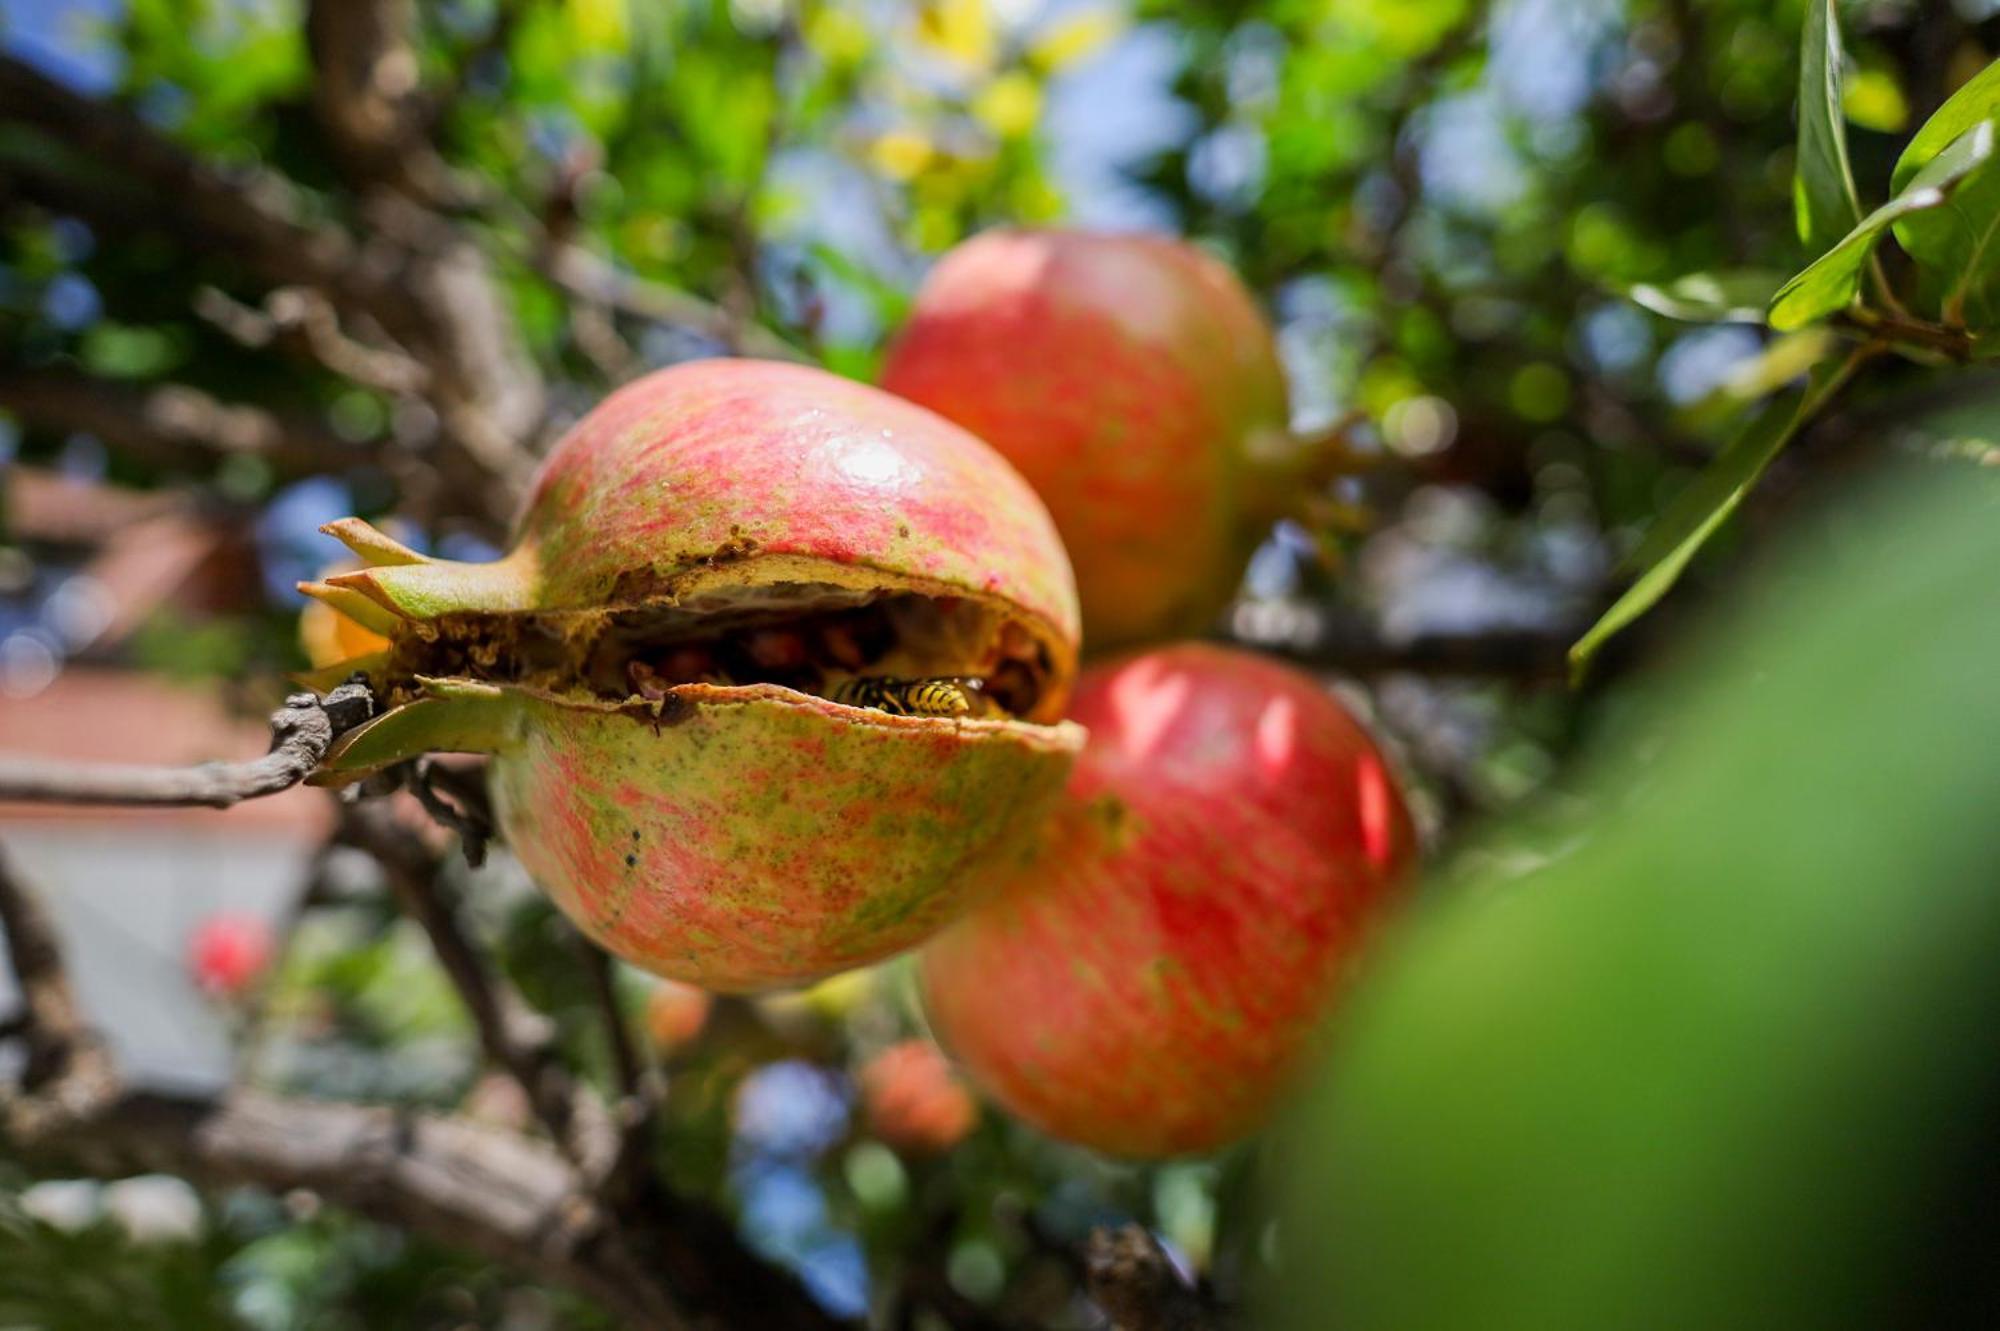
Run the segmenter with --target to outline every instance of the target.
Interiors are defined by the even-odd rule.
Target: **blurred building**
[[[19,466],[6,473],[0,505],[0,753],[75,761],[177,765],[254,756],[268,747],[268,729],[253,713],[231,705],[217,684],[180,684],[133,665],[129,646],[149,624],[199,626],[261,607],[256,549],[239,523],[204,514],[172,495],[131,492]],[[18,872],[42,891],[62,930],[83,1000],[134,1075],[162,1085],[203,1085],[223,1080],[228,1066],[224,1014],[199,993],[185,971],[186,942],[200,921],[221,910],[275,917],[301,883],[331,821],[325,794],[297,789],[228,810],[79,808],[0,803],[0,835]],[[0,975],[0,1012],[11,1008],[10,980]]]

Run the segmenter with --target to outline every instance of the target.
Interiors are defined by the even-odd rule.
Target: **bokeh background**
[[[1885,454],[1987,458],[2000,423],[1992,376],[1888,365],[1789,452],[1674,598],[1615,645],[1584,689],[1566,687],[1563,652],[1608,600],[1615,561],[1758,399],[1812,354],[1758,327],[1677,325],[1632,303],[1629,287],[1706,269],[1798,267],[1791,189],[1801,0],[853,0],[444,0],[415,7],[271,0],[0,0],[0,747],[72,757],[169,762],[254,752],[285,673],[305,664],[294,584],[333,555],[317,524],[358,512],[450,558],[498,549],[521,470],[609,387],[655,366],[726,353],[794,355],[867,379],[930,262],[961,238],[998,223],[1160,230],[1192,237],[1238,268],[1277,326],[1299,430],[1340,437],[1354,465],[1269,534],[1218,632],[1303,662],[1344,688],[1394,746],[1436,855],[1449,860],[1471,829],[1566,808],[1570,757],[1676,658],[1685,628],[1798,508]],[[619,972],[615,990],[670,1078],[660,1166],[677,1187],[724,1207],[753,1249],[795,1272],[826,1310],[908,1326],[1094,1325],[1067,1254],[1092,1225],[1137,1219],[1228,1299],[1273,1258],[1272,1233],[1249,1204],[1259,1149],[1147,1168],[1110,1164],[1012,1126],[937,1072],[913,1125],[869,1112],[865,1066],[919,1030],[904,969],[894,965],[772,1000],[704,1002]],[[227,815],[0,813],[0,828],[22,870],[47,885],[89,1004],[136,1075],[197,1090],[226,1081],[526,1122],[519,1093],[484,1069],[466,1017],[384,872],[318,796],[301,791]],[[117,1185],[35,1178],[0,1154],[0,1322],[55,1326],[534,1327],[610,1324],[576,1295],[293,1196],[245,1190],[213,1205],[164,1177]],[[2000,49],[2000,0],[1864,0],[1841,7],[1852,59],[1844,107],[1859,179],[1879,189],[1908,131]],[[445,886],[582,1076],[609,1077],[611,1059],[569,934],[501,851],[477,873],[444,859]],[[203,971],[189,948],[217,914],[272,936],[269,980],[240,990]],[[378,12],[413,19],[386,70],[361,62]]]

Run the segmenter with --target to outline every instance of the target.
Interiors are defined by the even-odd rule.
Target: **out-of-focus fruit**
[[[1078,574],[1087,646],[1093,651],[1203,631],[1232,594],[1268,515],[1270,498],[1301,452],[1289,432],[1286,388],[1271,331],[1242,284],[1223,264],[1185,243],[1165,237],[1006,230],[981,234],[946,255],[923,284],[909,322],[890,347],[882,385],[967,427],[1012,460],[1049,505]]]
[[[859,1074],[867,1125],[878,1139],[901,1153],[914,1157],[947,1153],[970,1133],[978,1120],[978,1104],[942,1054],[927,1041],[911,1039],[887,1047],[869,1059]]]
[[[714,1000],[708,992],[695,986],[671,980],[660,980],[648,994],[645,1009],[645,1023],[655,1048],[662,1052],[672,1051],[694,1041],[706,1024]]]
[[[191,980],[206,994],[221,999],[235,999],[253,986],[268,968],[275,948],[270,926],[259,916],[232,912],[218,912],[205,917],[192,932],[187,942],[186,963]]]
[[[1345,708],[1309,677],[1244,651],[1191,643],[1091,668],[1080,681],[1072,714],[1091,731],[1064,805],[999,896],[944,933],[921,954],[924,1004],[940,1041],[1001,1106],[1052,1135],[1122,1156],[1155,1157],[1213,1149],[1259,1126],[1290,1083],[1367,930],[1411,872],[1416,847],[1405,805],[1378,748]]]
[[[1004,460],[955,425],[883,392],[804,366],[708,360],[653,374],[616,392],[559,442],[539,472],[513,550],[490,565],[429,560],[353,519],[329,528],[368,566],[305,590],[391,640],[387,653],[330,669],[365,668],[392,709],[339,740],[322,779],[348,780],[430,750],[491,752],[491,787],[506,840],[560,908],[609,951],[651,972],[727,992],[803,983],[913,946],[964,910],[980,866],[1015,855],[1059,792],[1082,735],[1060,719],[1077,653],[1077,608],[1068,563],[1044,507]],[[977,715],[903,715],[834,699],[852,678],[951,680],[979,701]]]

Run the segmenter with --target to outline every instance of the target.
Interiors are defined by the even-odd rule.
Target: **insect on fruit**
[[[903,679],[874,677],[858,677],[842,683],[832,692],[834,700],[849,706],[873,708],[894,715],[933,717],[965,716],[985,713],[985,701],[980,680],[967,678]]]

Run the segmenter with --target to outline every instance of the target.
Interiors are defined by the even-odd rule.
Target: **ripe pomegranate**
[[[1093,651],[1202,631],[1233,593],[1258,534],[1263,490],[1299,453],[1289,433],[1286,389],[1270,329],[1243,286],[1224,265],[1186,243],[1162,237],[1047,231],[994,231],[972,238],[945,256],[920,289],[911,318],[889,350],[882,385],[971,429],[1013,462],[1047,502],[1076,565],[1088,645]]]
[[[713,1000],[708,992],[695,986],[669,980],[660,980],[648,994],[645,1009],[645,1023],[655,1048],[664,1053],[677,1049],[693,1041],[707,1023]]]
[[[884,1143],[904,1154],[915,1157],[944,1154],[970,1134],[978,1120],[978,1104],[941,1053],[927,1041],[912,1039],[889,1046],[870,1058],[859,1074],[866,1119],[871,1132]]]
[[[1152,1157],[1213,1149],[1257,1127],[1290,1080],[1368,925],[1405,881],[1415,854],[1411,821],[1379,751],[1348,711],[1307,676],[1240,650],[1188,643],[1096,667],[1082,676],[1072,712],[1091,732],[1062,807],[1002,892],[924,949],[920,972],[926,1008],[940,1041],[1000,1105],[1050,1134],[1121,1156]]]
[[[275,950],[270,927],[260,916],[219,911],[204,918],[189,936],[185,960],[190,977],[205,994],[220,999],[234,999],[249,990],[268,968]]]
[[[704,361],[657,372],[616,392],[557,444],[536,478],[513,550],[490,565],[426,559],[351,518],[328,528],[369,566],[305,589],[391,638],[388,653],[332,669],[365,668],[393,708],[338,742],[322,780],[348,780],[430,750],[488,752],[497,815],[511,847],[560,908],[609,951],[653,973],[725,992],[800,983],[908,949],[962,911],[981,864],[1012,855],[1058,795],[1082,735],[1060,720],[1077,653],[1077,610],[1070,568],[1046,511],[1017,473],[972,436],[917,406],[813,368],[751,361]]]

